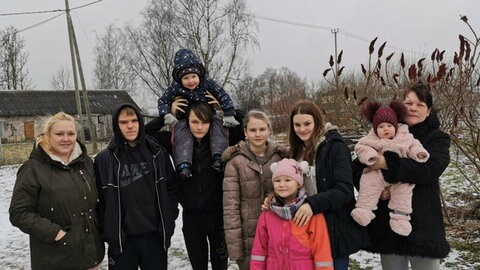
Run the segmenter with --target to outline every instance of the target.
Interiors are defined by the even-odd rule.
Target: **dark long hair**
[[[308,161],[310,164],[314,162],[314,156],[316,151],[315,147],[317,142],[322,134],[324,127],[324,120],[320,108],[313,102],[309,100],[301,100],[296,103],[291,112],[289,120],[289,128],[288,139],[290,147],[290,157],[297,160],[303,155],[303,160]],[[303,114],[312,115],[314,122],[314,128],[313,133],[311,137],[307,142],[303,142],[298,136],[295,132],[294,128],[293,119],[296,114]],[[305,153],[303,151],[305,145]]]
[[[188,109],[186,114],[187,116],[187,123],[189,123],[190,116],[190,112],[194,112],[197,117],[203,122],[212,123],[213,119],[213,112],[211,108],[207,103],[201,102],[196,102],[192,104],[191,104]]]

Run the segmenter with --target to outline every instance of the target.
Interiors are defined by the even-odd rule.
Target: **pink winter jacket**
[[[425,162],[429,159],[429,154],[417,139],[416,140],[410,132],[409,134],[408,126],[404,124],[399,124],[396,134],[393,139],[380,139],[376,134],[372,128],[366,136],[361,138],[355,146],[355,151],[357,154],[360,162],[366,165],[373,165],[377,160],[377,156],[379,152],[390,151],[397,153],[401,157],[407,157],[419,162]]]
[[[272,211],[268,210],[263,212],[260,216],[258,222],[251,255],[250,270],[333,270],[333,260],[331,254],[330,242],[325,219],[322,213],[313,215],[308,225],[300,227],[296,226],[292,220],[284,220]]]

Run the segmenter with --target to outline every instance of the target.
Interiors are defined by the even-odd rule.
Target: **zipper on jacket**
[[[119,218],[118,227],[118,235],[120,252],[123,253],[122,239],[121,234],[121,226],[122,222],[121,211],[121,207],[120,188],[119,180],[120,176],[120,171],[121,163],[119,159],[115,153],[113,151],[112,153],[114,157],[117,161],[118,162],[117,177],[117,183],[116,183],[118,187],[117,189],[118,199],[118,214]]]
[[[90,185],[84,175],[83,171],[81,170],[79,170],[79,172],[83,180],[86,184],[88,188],[88,190],[91,192],[92,191]]]
[[[159,151],[157,154],[153,155],[153,160],[154,176],[155,182],[154,180],[155,189],[157,200],[157,204],[160,216],[161,223],[162,227],[163,235],[164,242],[163,240],[164,250],[167,251],[168,251],[166,242],[167,234],[166,236],[165,224],[162,211],[160,204],[160,198],[158,188],[157,181],[160,181],[160,179],[158,179],[156,163],[157,155],[158,157]]]

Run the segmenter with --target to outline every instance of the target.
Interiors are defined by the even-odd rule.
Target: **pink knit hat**
[[[291,178],[298,182],[302,187],[304,182],[303,177],[303,172],[301,166],[296,160],[292,159],[284,158],[279,162],[273,163],[270,168],[273,173],[272,177],[272,181],[281,176],[286,176]]]

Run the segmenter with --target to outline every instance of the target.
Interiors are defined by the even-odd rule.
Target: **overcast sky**
[[[418,59],[425,54],[428,58],[435,48],[446,49],[446,56],[451,56],[458,47],[458,34],[462,33],[469,37],[472,36],[467,27],[460,19],[460,15],[466,15],[474,28],[480,30],[480,19],[477,14],[480,9],[480,1],[454,0],[348,0],[329,1],[309,0],[248,0],[247,4],[251,12],[257,16],[258,34],[260,49],[248,53],[251,59],[253,75],[264,71],[266,67],[278,68],[284,66],[311,80],[320,79],[324,69],[328,68],[328,56],[334,53],[334,36],[330,30],[338,27],[337,43],[338,51],[344,49],[343,64],[349,69],[359,70],[360,63],[367,63],[369,41],[378,36],[377,47],[387,40],[386,54],[393,51],[399,56],[402,50],[408,56]],[[72,11],[72,15],[88,87],[92,85],[93,53],[97,35],[104,33],[106,26],[113,23],[120,27],[127,22],[138,23],[141,19],[141,12],[149,1],[145,0],[104,0],[90,6]],[[26,49],[29,53],[28,69],[37,89],[49,89],[52,75],[62,66],[71,69],[65,14],[59,17],[21,32],[26,42]],[[0,14],[29,11],[65,9],[65,0],[36,1],[32,0],[1,0]],[[0,30],[10,25],[23,29],[53,17],[56,13],[10,16],[0,16]],[[90,3],[95,0],[69,0],[71,8]]]

